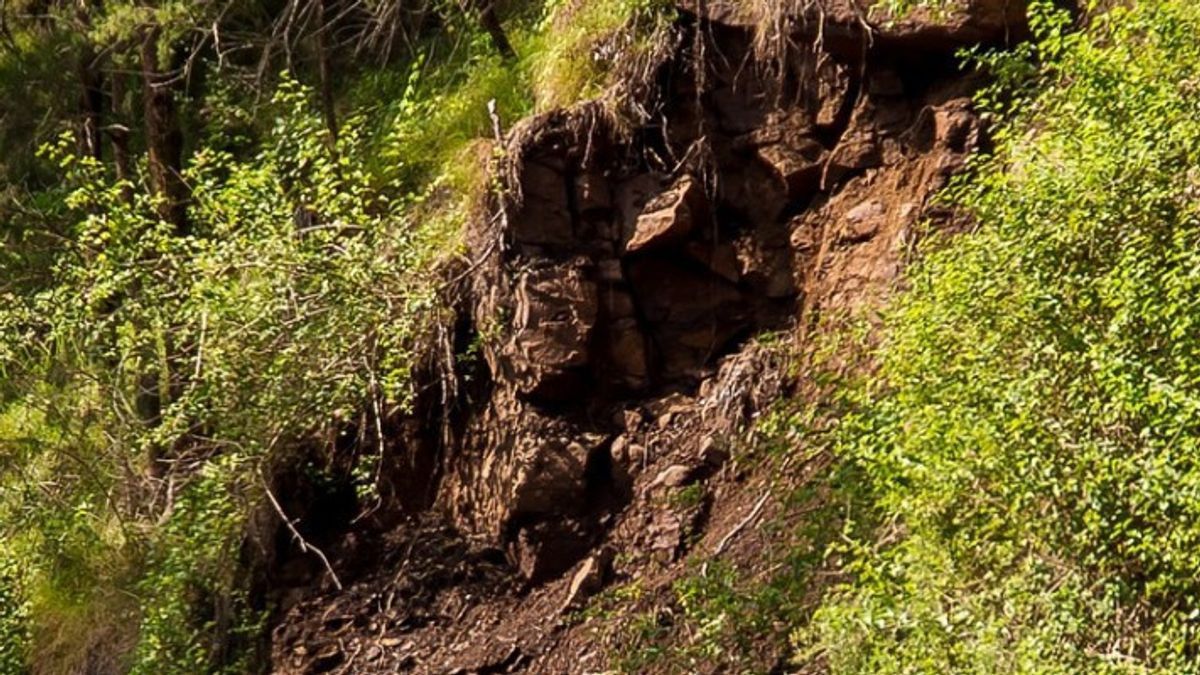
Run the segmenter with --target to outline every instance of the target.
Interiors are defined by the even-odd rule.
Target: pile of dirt
[[[755,16],[741,3],[710,1],[680,8],[676,52],[654,72],[655,87],[634,124],[618,123],[609,106],[594,102],[524,120],[507,134],[509,189],[490,217],[474,224],[459,335],[448,343],[457,366],[427,388],[413,416],[395,422],[386,464],[389,481],[384,511],[329,535],[331,560],[346,588],[335,589],[317,567],[308,583],[288,589],[273,633],[272,662],[279,673],[578,673],[606,671],[611,651],[569,616],[606,585],[634,580],[651,591],[668,588],[695,556],[753,560],[764,535],[754,527],[767,505],[769,477],[731,461],[731,450],[758,416],[796,387],[792,364],[816,318],[876,304],[894,287],[921,222],[948,218],[929,202],[984,139],[970,100],[978,78],[960,71],[952,51],[963,44],[1012,40],[1024,33],[1023,6],[1014,1],[974,0],[938,16],[922,14],[879,24],[851,1],[774,3],[772,16]]]

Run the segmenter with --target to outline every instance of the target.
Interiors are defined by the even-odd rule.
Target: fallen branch
[[[768,488],[760,497],[749,514],[729,531],[720,541],[712,553],[712,558],[721,555],[732,539],[759,517],[772,491]]]
[[[267,496],[274,509],[300,546],[302,552],[315,554],[321,560],[338,591],[343,591],[343,586],[331,565],[326,555],[318,548],[307,541],[294,526],[293,522],[289,519],[268,485],[265,476],[261,476]]]

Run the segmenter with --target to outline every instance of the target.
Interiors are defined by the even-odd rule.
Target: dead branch
[[[291,519],[286,514],[271,490],[264,475],[260,476],[263,482],[263,486],[267,496],[274,509],[293,536],[294,540],[299,544],[301,551],[306,553],[310,552],[314,554],[321,560],[338,591],[343,591],[343,586],[326,555],[317,547],[308,542],[295,527]]]
[[[759,517],[767,501],[772,493],[772,491],[769,487],[759,498],[749,514],[729,531],[720,541],[712,553],[712,557],[716,557],[722,554],[730,542],[743,530]]]

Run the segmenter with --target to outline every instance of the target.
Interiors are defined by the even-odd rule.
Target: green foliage
[[[0,672],[17,674],[25,671],[28,657],[25,649],[29,643],[27,619],[28,609],[25,595],[21,587],[22,581],[20,573],[11,557],[11,552],[0,549],[5,555],[4,562],[0,562]]]
[[[199,151],[188,171],[195,236],[181,237],[156,217],[151,196],[108,180],[95,160],[78,158],[63,144],[56,151],[74,189],[66,201],[77,218],[71,245],[60,252],[53,268],[54,284],[1,310],[9,420],[0,436],[10,474],[0,504],[14,517],[0,519],[4,539],[20,543],[22,562],[40,585],[30,595],[86,603],[105,579],[120,580],[138,600],[141,625],[133,672],[202,672],[221,666],[241,673],[235,656],[223,664],[210,662],[218,644],[254,624],[235,588],[236,554],[246,515],[260,497],[266,463],[362,408],[371,396],[402,404],[408,397],[409,353],[437,313],[434,309],[434,263],[446,243],[377,190],[358,166],[366,149],[356,121],[347,122],[336,146],[330,146],[304,89],[286,84],[274,101],[278,122],[255,156],[240,160],[223,151]],[[146,373],[154,374],[149,387],[165,404],[152,421],[142,411]],[[146,523],[164,489],[169,503],[156,528]],[[33,620],[62,621],[52,601]],[[169,484],[154,479],[164,463],[173,476]]]
[[[350,94],[350,98],[365,105],[384,100],[375,131],[380,137],[380,152],[369,166],[383,179],[408,187],[447,188],[461,196],[479,191],[481,159],[473,153],[480,139],[491,139],[495,135],[488,105],[493,105],[503,131],[531,112],[540,112],[600,95],[610,84],[616,62],[646,54],[663,39],[671,17],[670,4],[661,0],[607,0],[579,3],[557,1],[532,4],[514,18],[509,31],[518,59],[508,63],[498,56],[487,37],[461,16],[451,21],[446,30],[432,37],[405,71],[393,70],[368,74]],[[444,55],[434,68],[430,62]]]
[[[421,10],[438,12],[437,31],[419,30],[409,51],[384,68],[351,63],[338,53],[337,139],[329,131],[317,95],[277,68],[280,50],[247,59],[265,30],[296,52],[298,78],[311,76],[309,32],[275,34],[261,3],[180,2],[18,3],[1,11],[16,42],[0,52],[0,91],[28,91],[29,108],[6,116],[0,172],[11,179],[0,199],[0,561],[0,671],[72,672],[83,669],[144,673],[250,672],[263,617],[247,593],[243,540],[273,472],[335,450],[332,440],[346,427],[408,404],[415,358],[433,326],[447,317],[439,296],[442,262],[461,251],[461,231],[485,189],[493,135],[492,104],[504,127],[540,107],[538,82],[568,67],[579,80],[555,85],[555,105],[600,91],[616,55],[592,59],[593,47],[650,24],[649,3],[610,0],[570,9],[567,4],[515,3],[505,25],[521,58],[503,62],[472,15],[431,2]],[[138,105],[141,40],[150,29],[162,68],[185,66],[175,92],[184,128],[189,234],[162,220],[150,186]],[[83,93],[74,64],[89,53],[126,84],[125,108],[102,120],[128,126],[131,161],[121,181],[107,142],[100,160],[81,152],[77,102]],[[378,464],[365,442],[341,453],[316,481],[353,481],[361,499],[372,497]],[[555,34],[573,12],[588,28]]]
[[[667,500],[668,504],[673,508],[679,510],[686,510],[699,507],[703,502],[705,498],[705,489],[700,483],[694,483],[669,493]]]
[[[61,52],[69,46],[69,38],[61,35],[24,34],[14,38],[15,43],[6,49],[0,49],[0,87],[17,89],[23,93],[22,105],[5,106],[4,123],[0,128],[0,146],[8,150],[0,161],[0,175],[4,176],[3,196],[11,198],[26,189],[44,187],[55,180],[54,167],[38,160],[37,150],[41,144],[52,141],[61,129],[57,120],[67,112],[61,93],[57,91],[62,71]],[[14,252],[1,250],[0,255]]]
[[[179,497],[166,527],[156,536],[146,564],[148,572],[139,582],[136,591],[142,598],[140,635],[132,661],[131,675],[163,673],[181,675],[204,672],[237,674],[249,671],[249,651],[215,667],[212,658],[230,641],[237,643],[261,629],[258,616],[246,606],[245,593],[236,586],[238,536],[248,506],[237,497],[244,498],[244,476],[257,470],[247,458],[229,455],[205,464],[198,478]]]
[[[581,3],[568,0],[552,0],[536,34],[527,46],[532,57],[528,61],[536,107],[540,111],[568,105],[582,99],[596,97],[611,83],[609,78],[615,67],[637,68],[643,59],[653,54],[665,41],[673,11],[672,4],[665,0],[597,0]]]
[[[447,187],[467,192],[474,181],[472,170],[481,171],[479,157],[463,157],[478,140],[492,138],[492,124],[488,109],[489,102],[494,101],[497,113],[506,124],[518,119],[530,111],[530,101],[522,70],[501,60],[483,34],[459,24],[455,30],[434,37],[407,69],[375,72],[363,78],[350,94],[351,100],[378,106],[374,129],[380,150],[376,158],[367,158],[368,166],[384,181],[413,190],[423,187],[435,189]],[[450,60],[433,67],[428,61],[443,53],[450,54]]]
[[[1181,0],[1163,0],[1114,9],[1093,17],[1084,34],[1065,34],[1065,17],[1046,2],[1032,6],[1037,43],[1016,56],[983,58],[1001,76],[1000,87],[981,99],[1007,121],[998,129],[996,155],[977,162],[971,175],[954,186],[947,198],[973,215],[979,227],[968,235],[930,243],[923,261],[911,274],[912,287],[887,314],[876,379],[849,393],[859,411],[842,419],[836,446],[861,472],[883,519],[877,527],[855,529],[845,548],[852,580],[829,595],[812,624],[795,632],[802,659],[821,659],[834,672],[877,673],[944,672],[1195,672],[1198,649],[1200,518],[1200,342],[1196,328],[1200,310],[1200,215],[1196,202],[1200,139],[1200,43],[1200,7]],[[1039,79],[1014,88],[1032,69],[1014,60],[1032,56],[1044,61]]]

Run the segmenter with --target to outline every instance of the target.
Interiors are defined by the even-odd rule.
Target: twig
[[[291,520],[287,516],[268,485],[265,476],[260,475],[268,499],[281,519],[290,531],[300,547],[302,552],[312,552],[321,560],[338,591],[343,591],[343,586],[331,565],[326,555],[318,548],[307,541],[298,531]]]
[[[200,333],[198,343],[193,376],[193,381],[198,381],[201,375],[204,346],[207,328],[207,312],[202,312],[201,319]]]
[[[720,541],[712,554],[712,558],[721,555],[732,539],[755,520],[758,518],[772,492],[769,488],[762,494],[749,514],[726,534]]]
[[[350,669],[354,662],[361,652],[363,647],[361,643],[358,643],[354,652],[338,671],[339,675],[350,672]],[[340,649],[341,649],[344,654],[345,646],[341,638],[338,639]]]

